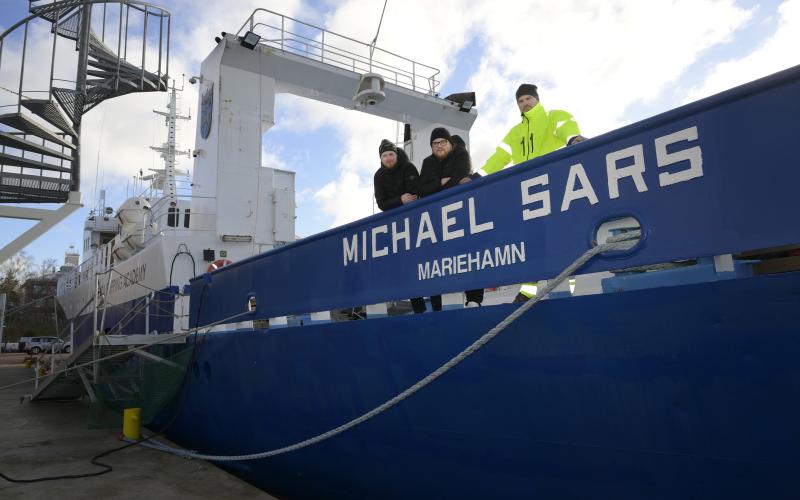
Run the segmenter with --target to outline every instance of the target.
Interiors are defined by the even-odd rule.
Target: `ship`
[[[83,395],[112,408],[146,404],[148,429],[180,446],[151,445],[186,456],[204,458],[280,498],[797,498],[800,489],[793,471],[800,458],[800,283],[795,191],[800,179],[794,135],[800,120],[800,67],[791,68],[397,208],[301,239],[295,237],[294,173],[262,166],[262,134],[275,124],[275,94],[289,93],[403,123],[401,145],[417,164],[427,154],[430,131],[442,126],[466,140],[478,114],[474,94],[438,95],[437,69],[265,9],[256,9],[237,33],[223,33],[197,75],[200,115],[196,137],[191,197],[174,191],[176,143],[164,145],[165,167],[150,175],[155,191],[130,198],[114,211],[103,204],[85,223],[85,250],[89,258],[59,284],[59,300],[71,321],[74,351],[64,368],[40,383],[34,401]],[[444,293],[444,311],[396,315],[386,304]],[[463,308],[463,290],[513,290],[479,307]],[[538,282],[538,296],[525,304],[512,303],[515,284]],[[165,119],[171,128],[179,118],[174,86]],[[356,307],[366,312],[357,319],[336,313]]]

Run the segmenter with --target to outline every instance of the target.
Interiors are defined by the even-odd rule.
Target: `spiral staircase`
[[[83,115],[105,100],[136,92],[166,91],[169,67],[169,41],[171,18],[170,12],[146,2],[133,0],[30,0],[28,16],[0,34],[0,218],[28,219],[39,222],[0,250],[0,264],[80,207],[81,124]],[[38,208],[30,204],[60,204],[56,209]]]

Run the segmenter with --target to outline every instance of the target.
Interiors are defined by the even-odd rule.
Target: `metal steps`
[[[43,119],[60,130],[64,133],[73,137],[77,137],[77,133],[69,123],[57,104],[51,100],[47,99],[23,99],[21,102],[22,106]]]
[[[87,392],[81,374],[76,370],[65,373],[58,373],[65,368],[79,364],[88,351],[90,362],[92,359],[92,343],[90,339],[74,350],[63,364],[63,365],[56,369],[56,373],[47,376],[39,382],[31,397],[32,400],[76,399],[81,397]],[[83,378],[87,377],[84,371]]]
[[[79,125],[83,113],[85,98],[76,91],[72,89],[53,87],[51,91],[55,99],[72,122]]]
[[[75,12],[80,5],[84,3],[83,0],[64,0],[60,2],[58,7],[54,6],[54,2],[51,0],[47,0],[43,1],[31,1],[29,7],[31,13],[36,14],[40,17],[54,23],[58,19],[62,19],[67,16],[72,12]]]
[[[132,64],[117,55],[106,45],[91,33],[89,39],[89,53],[90,59],[87,64],[101,71],[87,70],[87,75],[98,77],[101,80],[87,80],[87,85],[100,85],[118,91],[119,87],[114,81],[124,79],[130,81],[131,91],[136,90],[153,91],[166,90],[166,80],[154,74]],[[132,84],[138,80],[139,84]]]
[[[56,172],[71,173],[71,168],[47,163],[23,157],[0,152],[0,164],[7,166],[26,168]]]
[[[93,369],[92,364],[78,369],[74,367],[90,363],[96,359],[127,351],[128,346],[93,346],[91,338],[72,353],[56,371],[56,373],[48,375],[38,386],[32,395],[30,400],[75,399],[89,393],[90,399],[95,400],[91,384]],[[130,356],[119,356],[112,361],[115,363],[125,363]],[[74,369],[65,373],[63,371],[65,367]]]
[[[24,133],[35,136],[60,145],[73,150],[77,148],[76,145],[58,136],[32,120],[26,116],[20,113],[9,113],[0,115],[0,124],[6,125]]]
[[[54,23],[51,32],[58,31],[58,34],[71,40],[77,41],[79,33],[81,13],[78,9],[73,7],[74,10],[62,9],[63,13],[59,18],[57,26],[55,23],[55,17],[49,20]]]
[[[68,201],[72,183],[70,178],[63,179],[6,171],[6,167],[0,166],[0,202],[5,203],[64,203]]]
[[[59,151],[52,149],[40,144],[24,139],[22,135],[4,132],[0,132],[0,145],[38,154],[46,155],[69,161],[72,159],[71,155],[65,154]]]

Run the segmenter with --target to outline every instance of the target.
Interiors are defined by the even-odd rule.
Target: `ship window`
[[[188,208],[184,210],[184,228],[189,228],[190,226],[190,208],[189,210]]]
[[[178,215],[179,209],[176,207],[168,207],[168,218],[167,225],[170,227],[177,227],[178,223]]]

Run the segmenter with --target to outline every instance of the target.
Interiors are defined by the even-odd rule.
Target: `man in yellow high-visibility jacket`
[[[498,146],[494,154],[490,156],[479,171],[480,175],[485,175],[497,172],[510,163],[513,165],[548,154],[562,147],[586,140],[580,133],[578,125],[571,114],[562,110],[546,111],[539,101],[537,86],[530,84],[521,84],[516,93],[516,100],[522,117],[521,122],[513,127]]]
[[[586,140],[581,134],[577,123],[571,114],[562,110],[546,111],[539,101],[538,90],[534,84],[521,84],[516,92],[516,101],[522,117],[521,122],[513,127],[498,146],[494,154],[488,158],[483,166],[477,173],[482,176],[494,173],[509,165],[515,165],[528,160],[542,156],[565,146],[570,145]],[[523,283],[515,302],[525,301],[536,294],[536,285],[532,283]]]

